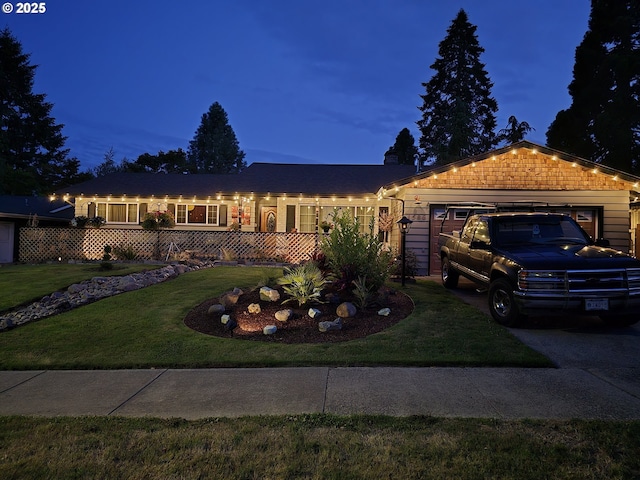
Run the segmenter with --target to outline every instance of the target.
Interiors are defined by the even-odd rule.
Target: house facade
[[[417,258],[417,273],[422,275],[439,273],[438,233],[459,229],[470,211],[496,209],[557,211],[572,215],[593,238],[607,238],[614,248],[634,254],[636,246],[635,233],[640,218],[637,200],[640,178],[535,144],[525,141],[444,166],[432,167],[417,173],[413,166],[397,165],[387,158],[384,165],[269,164],[256,162],[237,175],[116,174],[100,177],[55,193],[74,205],[75,216],[102,217],[107,221],[104,228],[139,229],[146,212],[169,211],[175,216],[176,230],[191,231],[291,232],[310,234],[321,233],[323,222],[330,223],[334,210],[347,210],[359,220],[364,232],[373,221],[375,231],[395,249],[400,245],[400,234],[396,222],[403,214],[413,222],[407,237],[407,247]]]

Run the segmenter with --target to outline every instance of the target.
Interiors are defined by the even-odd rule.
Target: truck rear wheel
[[[441,272],[442,284],[447,288],[453,288],[457,287],[458,282],[459,278],[459,274],[451,267],[448,257],[444,256],[442,260],[442,268]]]
[[[520,321],[521,317],[520,313],[514,299],[513,288],[509,281],[503,278],[499,278],[491,282],[488,293],[488,303],[490,312],[493,318],[500,324],[509,327],[516,327]]]

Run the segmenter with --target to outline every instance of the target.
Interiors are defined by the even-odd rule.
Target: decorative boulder
[[[208,310],[208,314],[212,314],[213,315],[222,313],[225,311],[225,307],[223,305],[219,304],[215,304],[210,306]]]
[[[340,330],[342,329],[342,322],[341,318],[337,318],[333,321],[324,321],[319,323],[319,330],[320,332],[324,332]]]
[[[231,317],[227,314],[225,314],[221,316],[221,323],[226,325],[229,321]]]
[[[247,310],[250,314],[257,314],[261,312],[261,308],[259,304],[255,303],[253,303],[248,305]]]
[[[391,312],[390,308],[383,308],[376,313],[381,316],[388,316]]]
[[[280,293],[276,290],[272,289],[269,287],[263,286],[265,287],[261,287],[259,292],[260,296],[260,300],[264,301],[275,302],[279,300],[280,298]]]
[[[293,311],[290,309],[285,309],[276,312],[275,315],[276,320],[277,320],[281,322],[286,322],[290,319],[291,319],[293,315]]]
[[[315,308],[310,308],[308,312],[308,316],[311,318],[316,318],[320,316],[321,316],[321,311]]]
[[[273,325],[268,325],[263,328],[263,334],[268,335],[270,335],[276,333],[277,329],[277,326]]]
[[[354,317],[357,311],[356,306],[349,302],[343,302],[337,307],[336,314],[342,318]]]
[[[227,309],[233,307],[238,301],[240,295],[232,292],[227,292],[220,297],[220,303]]]

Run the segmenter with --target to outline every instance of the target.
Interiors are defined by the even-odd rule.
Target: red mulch
[[[394,325],[411,313],[414,307],[413,302],[407,295],[385,287],[381,292],[380,303],[365,310],[359,310],[353,318],[342,319],[342,331],[320,332],[318,327],[319,321],[332,321],[336,319],[337,303],[314,304],[310,306],[322,311],[322,315],[317,318],[310,318],[307,313],[310,307],[298,307],[295,301],[282,305],[282,301],[287,298],[279,287],[281,297],[278,302],[267,302],[259,300],[259,290],[245,292],[234,307],[225,311],[239,324],[233,331],[229,331],[221,321],[222,314],[208,314],[209,306],[219,303],[219,298],[212,298],[195,307],[185,318],[184,322],[187,327],[204,334],[220,337],[291,344],[296,343],[314,343],[339,342],[362,338],[381,331]],[[292,309],[294,313],[293,318],[284,323],[275,319],[275,312],[283,309]],[[246,307],[252,303],[259,303],[262,311],[258,314],[249,314]],[[277,325],[276,334],[264,335],[263,328],[268,325]],[[391,312],[387,317],[376,314],[383,307],[389,307]],[[341,295],[341,301],[353,301],[346,295]]]

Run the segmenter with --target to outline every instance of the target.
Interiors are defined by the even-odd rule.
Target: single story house
[[[76,216],[104,217],[107,227],[137,229],[146,212],[169,211],[175,216],[177,230],[228,230],[236,226],[246,232],[284,232],[317,233],[323,221],[330,223],[334,209],[347,209],[360,220],[363,230],[372,222],[383,238],[397,247],[401,238],[396,222],[403,214],[413,221],[407,237],[407,246],[417,257],[419,275],[439,273],[438,232],[458,229],[471,210],[500,208],[553,210],[571,214],[592,236],[607,238],[613,247],[630,253],[637,244],[632,234],[639,222],[637,204],[640,178],[573,156],[525,141],[443,166],[436,166],[417,172],[413,166],[399,165],[389,156],[383,165],[278,164],[254,163],[237,175],[194,175],[118,173],[90,180],[57,192],[55,198],[61,198],[74,205]]]
[[[19,245],[16,234],[19,228],[25,226],[55,226],[68,225],[74,216],[74,206],[60,199],[51,200],[47,198],[32,196],[17,196],[1,195],[0,200],[0,263],[11,263],[18,258]]]

